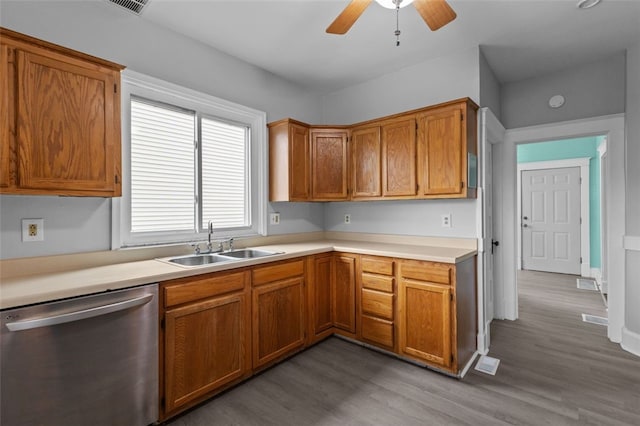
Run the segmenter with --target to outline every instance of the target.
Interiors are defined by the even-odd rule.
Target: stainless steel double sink
[[[225,252],[200,254],[195,254],[175,257],[168,259],[168,262],[178,264],[184,266],[201,266],[203,265],[237,261],[242,260],[265,257],[283,253],[247,248]]]

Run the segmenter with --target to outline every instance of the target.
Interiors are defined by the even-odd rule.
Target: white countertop
[[[189,267],[172,264],[157,259],[128,262],[42,273],[28,274],[3,278],[0,284],[0,309],[4,309],[72,297],[163,281],[171,279],[250,266],[331,251],[342,251],[352,253],[450,263],[458,263],[475,255],[477,250],[466,247],[446,247],[442,246],[380,243],[365,241],[333,240],[321,240],[286,244],[275,244],[251,247],[281,253],[266,257],[236,261],[227,263]]]

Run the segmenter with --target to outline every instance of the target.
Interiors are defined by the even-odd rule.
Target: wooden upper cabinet
[[[3,124],[9,123],[2,135],[2,161],[3,169],[0,187],[4,193],[56,195],[93,196],[117,196],[121,195],[120,86],[121,66],[2,29],[3,88],[8,91],[1,110]],[[9,183],[6,182],[7,151],[9,154]]]
[[[361,198],[378,197],[382,195],[382,184],[381,180],[382,172],[382,153],[380,127],[357,128],[352,131],[351,140],[352,174],[352,191],[351,195],[353,199]]]
[[[475,160],[477,154],[476,129],[476,107],[469,102],[460,103],[432,109],[417,115],[418,129],[418,152],[420,196],[427,198],[463,198],[476,196],[475,179],[474,177],[473,188],[469,188],[469,175],[477,173],[474,167],[468,174],[468,162],[469,156]]]
[[[310,133],[311,147],[311,198],[315,201],[325,201],[348,200],[348,129],[316,129],[312,128]]]
[[[476,196],[477,162],[477,105],[466,98],[360,123],[347,128],[314,127],[288,119],[270,124],[270,201],[322,201],[450,198],[472,198]]]
[[[382,197],[414,197],[417,193],[416,174],[416,120],[411,116],[410,118],[401,118],[382,126],[381,130],[382,148]]]
[[[310,165],[310,153],[309,128],[305,124],[286,119],[269,124],[270,164],[270,201],[310,201],[310,180],[311,176]]]
[[[6,45],[0,43],[0,91],[3,95],[0,98],[0,188],[6,188],[10,186],[10,168],[13,164],[10,160],[12,146],[15,135],[15,119],[14,108],[9,106],[14,104],[15,94],[13,82],[15,77],[13,62],[13,51]]]

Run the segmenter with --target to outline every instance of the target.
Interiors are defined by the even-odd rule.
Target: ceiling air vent
[[[139,16],[142,10],[149,1],[150,0],[107,0],[108,2],[127,10]]]

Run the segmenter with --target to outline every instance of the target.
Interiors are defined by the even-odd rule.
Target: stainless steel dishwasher
[[[158,285],[154,284],[144,286],[2,311],[0,339],[0,426],[42,425],[79,426],[90,425],[145,426],[158,420]]]

